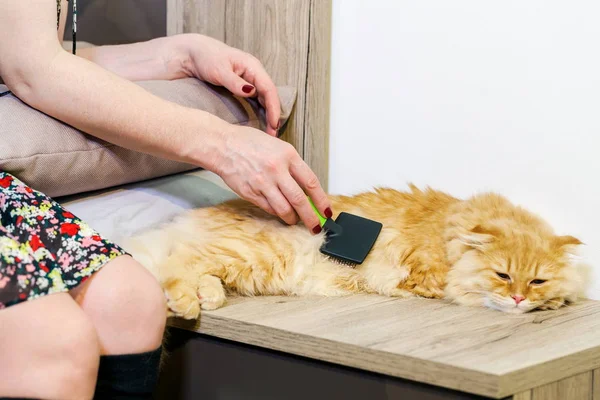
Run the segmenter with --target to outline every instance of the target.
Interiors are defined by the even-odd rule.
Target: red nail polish
[[[253,91],[254,89],[254,87],[250,85],[244,85],[242,88],[242,90],[243,92],[248,94],[249,93]]]
[[[312,230],[314,234],[319,234],[322,230],[322,228],[318,225],[316,226],[312,229]]]
[[[324,213],[326,218],[331,218],[333,214],[332,213],[332,212],[330,208],[327,208]]]

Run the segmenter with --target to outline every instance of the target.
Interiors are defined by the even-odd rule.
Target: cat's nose
[[[525,297],[518,295],[515,295],[511,296],[514,300],[517,305],[524,300],[525,300]]]

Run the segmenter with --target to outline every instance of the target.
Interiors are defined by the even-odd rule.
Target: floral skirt
[[[32,189],[10,174],[0,171],[0,309],[52,293],[66,292],[83,282],[109,261],[126,253],[120,247],[103,238],[85,223],[63,208],[59,204],[43,194]]]

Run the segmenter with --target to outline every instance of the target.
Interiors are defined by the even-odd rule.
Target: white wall
[[[576,235],[587,244],[584,254],[594,268],[594,283],[589,296],[600,300],[600,169],[600,3],[595,1],[506,0],[502,1],[464,0],[334,0],[332,80],[331,153],[330,190],[335,193],[351,193],[381,184],[404,189],[407,180],[419,185],[430,185],[462,197],[484,190],[495,190],[548,219],[558,232]]]

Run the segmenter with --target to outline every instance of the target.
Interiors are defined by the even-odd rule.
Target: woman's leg
[[[67,293],[49,295],[0,310],[0,397],[21,397],[41,399],[92,399],[96,383],[100,350],[95,328],[91,320]]]
[[[108,263],[88,280],[70,292],[95,325],[99,340],[101,356],[96,391],[97,398],[124,399],[150,399],[158,377],[161,343],[166,320],[166,304],[164,295],[157,281],[147,270],[129,256],[121,256]]]
[[[166,301],[159,284],[150,272],[129,256],[120,256],[108,263],[89,279],[69,292],[90,318],[96,328],[100,344],[101,355],[128,354],[147,352],[157,349],[161,343],[166,321]]]
[[[44,369],[52,377],[60,380],[65,372],[73,369],[72,374],[94,375],[87,367],[78,372],[79,368],[64,368],[68,363],[87,365],[77,357],[80,351],[85,362],[91,357],[94,361],[93,373],[98,372],[96,388],[132,381],[120,392],[102,393],[103,398],[118,399],[121,394],[147,394],[149,385],[143,385],[155,378],[158,365],[157,356],[166,320],[166,305],[161,289],[152,275],[114,244],[104,239],[84,222],[43,194],[32,189],[13,176],[0,171],[0,193],[2,200],[0,216],[0,275],[2,286],[0,293],[0,306],[10,306],[7,310],[1,311],[0,330],[0,361],[4,361],[5,353],[16,357],[9,364],[19,364],[6,373],[22,373],[27,382],[32,382],[26,370],[38,371],[38,364],[35,360],[38,352]],[[89,391],[89,379],[83,379],[83,383],[50,386],[51,390],[68,390],[68,397],[73,395],[72,386],[82,386]],[[20,380],[15,374],[15,386],[1,374],[0,389],[21,388]],[[55,295],[29,303],[23,301],[54,291],[69,291],[69,295]],[[80,349],[91,337],[93,341],[91,356]],[[19,319],[28,323],[24,325],[25,334],[19,334]],[[53,364],[54,348],[61,351]],[[66,331],[72,324],[75,332]],[[57,298],[65,304],[54,304]],[[76,350],[66,351],[71,344]],[[100,378],[107,384],[100,386]],[[64,396],[50,396],[56,398],[68,398]]]

